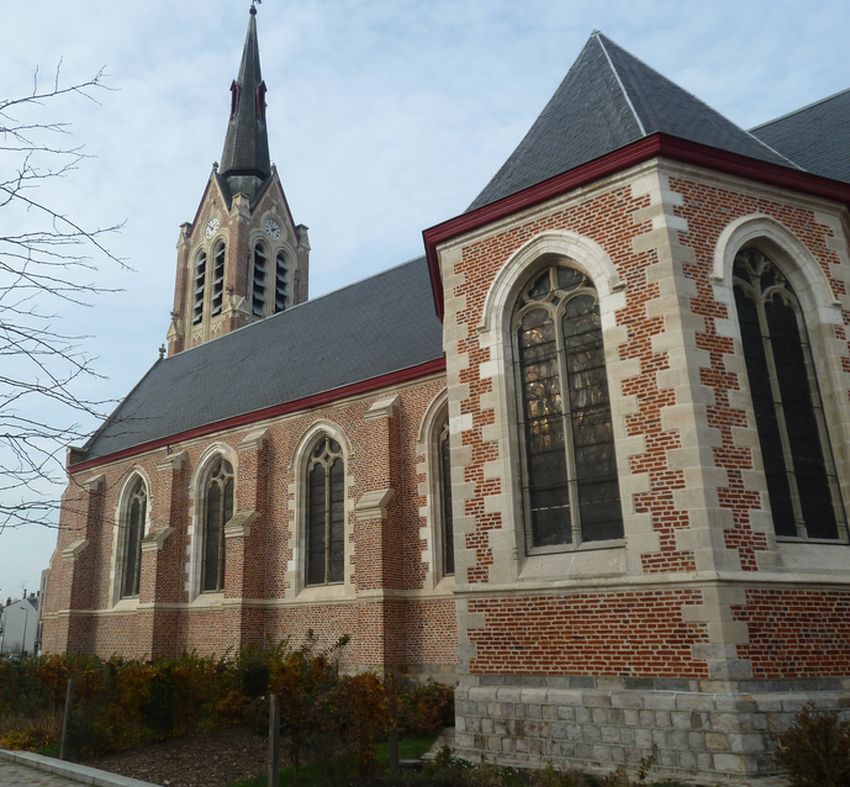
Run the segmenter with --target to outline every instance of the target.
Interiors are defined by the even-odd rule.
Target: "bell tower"
[[[307,299],[310,246],[306,226],[294,222],[275,166],[270,163],[266,118],[266,87],[261,71],[255,7],[252,3],[239,73],[230,86],[230,112],[220,164],[215,163],[193,221],[181,225],[177,248],[177,270],[174,303],[167,339],[170,356],[257,320],[263,319]]]

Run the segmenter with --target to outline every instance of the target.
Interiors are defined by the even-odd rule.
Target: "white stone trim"
[[[373,519],[385,519],[387,507],[392,500],[395,494],[392,488],[375,490],[364,493],[354,505],[354,510],[360,519],[366,520]]]
[[[63,560],[68,561],[74,561],[89,545],[89,539],[79,539],[72,542],[62,549],[60,554]]]

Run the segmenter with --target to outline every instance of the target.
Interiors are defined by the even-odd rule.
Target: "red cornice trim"
[[[87,460],[68,466],[68,472],[72,474],[143,453],[172,444],[290,413],[326,404],[350,397],[409,381],[445,370],[446,364],[445,357],[440,357],[420,364],[287,402],[203,425],[162,438],[150,441],[100,457]]]
[[[850,185],[802,171],[755,159],[664,134],[656,133],[606,155],[490,204],[427,229],[423,233],[436,312],[442,321],[444,311],[444,297],[437,253],[437,245],[486,225],[657,156],[708,168],[775,186],[850,205]]]

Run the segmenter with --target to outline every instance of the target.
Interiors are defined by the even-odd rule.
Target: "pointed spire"
[[[265,99],[266,87],[262,78],[256,24],[256,6],[252,3],[241,63],[237,79],[231,84],[231,112],[219,170],[220,175],[225,178],[232,193],[243,192],[253,199],[271,172],[265,112],[266,106]]]

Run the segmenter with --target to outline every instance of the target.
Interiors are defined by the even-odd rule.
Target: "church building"
[[[395,669],[456,684],[456,751],[509,764],[615,764],[656,751],[661,767],[705,774],[770,773],[770,739],[806,702],[850,712],[850,333],[850,90],[746,132],[595,31],[557,90],[504,165],[464,213],[424,231],[424,256],[319,298],[309,299],[310,241],[270,159],[256,17],[252,7],[240,70],[230,89],[229,119],[220,164],[214,165],[193,219],[180,227],[168,348],[84,446],[68,450],[69,481],[46,596],[42,643],[45,651],[137,657],[209,654],[316,633],[322,645],[349,634],[341,665],[349,671]]]

